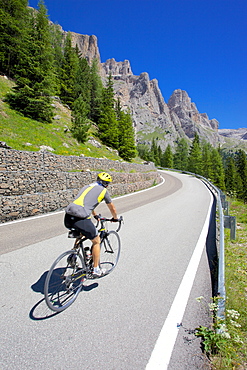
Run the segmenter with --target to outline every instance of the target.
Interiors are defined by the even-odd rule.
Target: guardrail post
[[[234,216],[230,216],[226,215],[228,216],[224,216],[224,227],[230,229],[230,238],[231,240],[235,240],[236,238],[236,217]]]
[[[230,214],[229,213],[229,204],[227,200],[226,202],[226,198],[225,194],[222,193],[220,196],[221,198],[222,207],[224,210],[226,215]]]

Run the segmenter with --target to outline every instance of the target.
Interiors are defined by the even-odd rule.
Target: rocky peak
[[[97,37],[94,35],[84,35],[72,32],[70,32],[72,41],[72,45],[74,48],[77,44],[79,50],[81,53],[82,57],[86,58],[88,61],[90,65],[94,59],[97,59],[100,63],[100,55],[98,46],[97,41]],[[63,31],[64,36],[68,33],[64,31],[64,33]]]
[[[120,100],[122,107],[130,109],[136,133],[137,141],[150,144],[153,138],[157,139],[157,143],[164,150],[168,143],[173,147],[178,139],[184,137],[189,140],[193,139],[196,131],[201,137],[203,137],[213,145],[215,145],[221,140],[217,132],[218,124],[217,120],[209,120],[207,114],[198,112],[196,105],[192,102],[186,91],[176,89],[166,105],[156,79],[150,80],[148,73],[144,72],[138,76],[132,75],[129,61],[117,62],[113,59],[101,64],[105,77],[111,73],[113,78],[114,88],[115,94]]]
[[[174,91],[170,98],[168,102],[168,106],[171,112],[175,112],[185,125],[187,123],[192,123],[201,125],[212,129],[217,131],[219,123],[216,119],[209,120],[209,119],[206,113],[199,113],[195,103],[191,102],[191,100],[186,91],[185,91],[179,89]]]
[[[123,62],[116,62],[116,61],[113,57],[112,59],[108,59],[105,63],[101,63],[101,74],[103,77],[106,76],[110,75],[110,74],[116,78],[118,76],[122,76],[120,77],[131,75],[133,74],[131,68],[130,63],[127,59]]]
[[[190,110],[194,108],[188,95],[187,92],[179,89],[178,89],[174,91],[170,98],[168,102],[168,106],[171,108],[175,108],[177,106],[183,106],[184,109]]]

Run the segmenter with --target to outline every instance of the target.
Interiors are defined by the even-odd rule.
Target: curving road
[[[113,273],[102,279],[89,282],[74,304],[62,313],[55,315],[46,307],[43,297],[43,285],[46,273],[56,256],[72,246],[73,242],[66,237],[66,230],[63,225],[63,212],[6,224],[0,226],[1,239],[0,274],[2,284],[0,325],[1,349],[0,369],[67,369],[71,368],[111,370],[167,369],[171,370],[207,368],[207,364],[200,351],[200,341],[189,332],[200,325],[205,325],[208,313],[196,302],[195,298],[202,295],[208,298],[211,294],[209,271],[204,247],[212,198],[204,184],[197,179],[184,175],[163,171],[164,183],[149,190],[114,199],[118,212],[123,215],[125,222],[120,232],[122,243],[122,251],[118,267]],[[106,207],[101,204],[98,211],[107,216]]]

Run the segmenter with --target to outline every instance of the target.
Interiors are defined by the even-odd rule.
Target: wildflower
[[[231,337],[226,326],[226,324],[222,323],[220,325],[219,323],[218,331],[219,329],[219,334],[224,338],[228,339],[231,338]]]
[[[243,342],[239,336],[240,335],[237,335],[232,339],[237,343],[243,344]]]
[[[241,324],[240,324],[235,321],[231,319],[230,320],[230,324],[235,327],[238,328],[242,327],[241,326]]]
[[[231,337],[229,333],[227,332],[223,332],[222,331],[221,336],[227,339],[230,339]]]
[[[227,317],[231,317],[233,319],[237,320],[239,318],[240,314],[239,312],[233,309],[225,311],[227,312]]]
[[[217,310],[218,306],[216,303],[209,303],[208,305],[209,309],[211,312],[215,312]]]

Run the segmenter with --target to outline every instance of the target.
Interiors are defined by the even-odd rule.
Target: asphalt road
[[[66,233],[66,229],[63,224],[64,212],[56,212],[36,217],[32,217],[3,224],[0,224],[0,241],[1,239],[0,254],[1,254],[27,246],[36,242],[36,243],[50,238],[56,236]],[[119,215],[123,214],[128,211],[170,195],[178,190],[182,186],[182,182],[180,180],[173,176],[166,174],[165,177],[165,181],[162,186],[157,186],[149,191],[139,192],[133,195],[114,199],[114,203],[116,204]],[[111,216],[107,208],[104,204],[100,204],[97,209],[106,216]]]
[[[208,300],[211,291],[208,265],[204,248],[208,215],[212,199],[208,190],[199,180],[188,176],[165,172],[165,183],[146,191],[123,197],[114,200],[119,214],[123,215],[125,222],[120,232],[122,243],[122,250],[118,267],[109,275],[102,279],[88,282],[84,290],[79,295],[75,303],[65,311],[56,315],[46,307],[43,296],[43,284],[48,269],[57,255],[70,248],[73,241],[66,236],[66,230],[63,225],[63,212],[7,224],[0,226],[1,238],[0,272],[1,282],[1,306],[0,327],[1,349],[0,369],[68,369],[72,368],[85,369],[117,370],[162,369],[176,370],[183,369],[207,369],[207,363],[200,350],[200,341],[191,334],[191,330],[207,321],[207,311],[194,298],[204,295]],[[98,211],[107,216],[106,207],[101,204]]]

